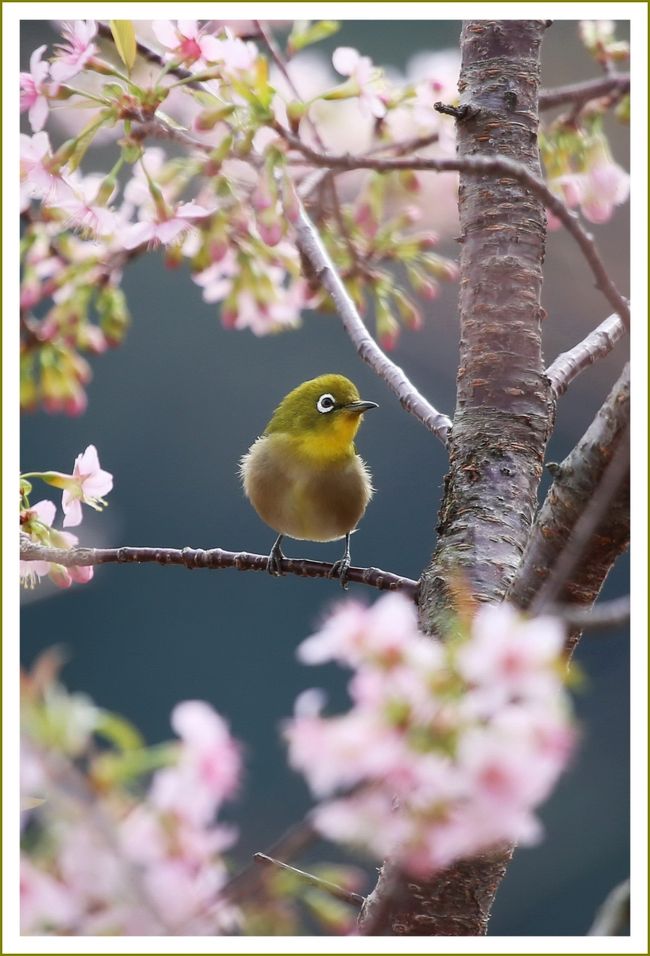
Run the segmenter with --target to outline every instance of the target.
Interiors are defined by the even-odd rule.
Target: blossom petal
[[[173,24],[171,20],[154,20],[152,23],[152,29],[158,41],[165,47],[171,50],[175,49],[179,44],[179,39],[178,32]]]
[[[350,76],[354,71],[360,59],[360,54],[356,49],[349,47],[338,47],[334,52],[332,56],[332,62],[334,67],[340,75]]]

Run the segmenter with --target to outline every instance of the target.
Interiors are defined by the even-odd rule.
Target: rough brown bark
[[[540,202],[518,183],[505,177],[460,177],[459,197],[461,256],[460,311],[461,336],[456,409],[450,443],[450,468],[438,526],[439,540],[431,562],[423,574],[420,604],[423,629],[435,631],[446,613],[450,599],[446,584],[460,573],[480,600],[493,600],[504,595],[520,563],[535,512],[537,492],[551,419],[551,396],[542,358],[540,327],[540,300],[545,234],[544,211]],[[470,118],[458,123],[458,148],[460,155],[494,153],[518,160],[539,176],[537,98],[543,21],[469,21],[464,25],[461,41],[463,57],[459,87]]]
[[[535,513],[544,452],[552,418],[552,399],[542,357],[540,327],[540,301],[545,235],[545,214],[540,201],[510,177],[469,177],[461,174],[459,193],[461,257],[460,304],[461,337],[456,410],[449,446],[450,464],[440,516],[438,545],[420,583],[420,618],[424,632],[439,631],[453,600],[454,584],[462,577],[480,601],[499,601],[508,590],[524,552]],[[464,115],[457,128],[459,155],[498,153],[523,163],[538,176],[540,171],[537,141],[540,50],[546,24],[542,21],[484,21],[465,21],[461,37],[462,63],[459,85]],[[512,852],[510,848],[456,864],[431,881],[411,882],[392,895],[388,925],[398,935],[481,935],[486,932],[491,904]],[[387,892],[387,881],[383,873],[371,898],[376,905]]]

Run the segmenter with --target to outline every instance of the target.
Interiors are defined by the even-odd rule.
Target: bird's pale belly
[[[318,541],[331,541],[342,537],[354,529],[364,512],[372,494],[370,477],[362,460],[355,454],[339,462],[315,465],[297,459],[281,442],[268,437],[259,438],[242,461],[242,473],[245,492],[260,517],[277,532],[298,539]]]

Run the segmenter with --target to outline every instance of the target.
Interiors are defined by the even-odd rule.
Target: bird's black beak
[[[374,408],[378,407],[377,403],[369,401],[364,401],[363,400],[350,402],[343,406],[345,410],[361,413]]]

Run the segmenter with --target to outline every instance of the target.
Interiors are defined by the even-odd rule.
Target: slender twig
[[[623,337],[626,330],[618,314],[609,316],[582,341],[565,353],[561,353],[547,369],[546,374],[550,381],[556,397],[562,396],[572,382],[580,373],[611,352],[618,341]]]
[[[289,65],[282,53],[268,24],[261,20],[256,20],[255,24],[272,57],[293,95],[298,100],[302,100],[302,96],[290,74]],[[339,194],[334,176],[329,176],[330,191],[335,219],[353,264],[358,264],[358,255],[344,222]],[[326,148],[317,126],[307,113],[305,118],[317,144],[321,150]]]
[[[137,128],[133,131],[133,135],[138,139],[148,137],[175,142],[192,149],[196,149],[205,153],[210,153],[213,147],[196,139],[183,130],[175,128],[156,117],[155,119],[140,120]]]
[[[616,75],[600,77],[582,82],[539,91],[539,109],[544,110],[567,104],[582,105],[588,101],[615,93],[623,95],[630,90],[630,74],[617,74]]]
[[[301,203],[299,203],[299,214],[295,225],[297,246],[312,266],[324,288],[329,292],[345,330],[351,339],[360,357],[378,374],[397,397],[404,408],[421,422],[446,445],[451,422],[448,417],[435,409],[410,381],[401,368],[391,361],[378,346],[366,328],[315,227]]]
[[[629,622],[630,618],[630,595],[598,603],[589,608],[582,605],[551,605],[544,612],[560,618],[571,628],[585,630],[596,631],[613,629]]]
[[[276,841],[268,849],[266,855],[282,861],[286,861],[293,858],[306,850],[319,837],[307,819],[303,819],[291,827]],[[253,891],[259,884],[261,875],[259,866],[253,858],[245,867],[231,878],[220,891],[220,896],[233,902],[241,902],[251,896]]]
[[[535,596],[530,607],[531,613],[538,614],[553,602],[573,573],[598,526],[606,514],[622,483],[628,474],[630,461],[629,452],[629,425],[619,435],[615,451],[591,497],[576,523],[549,575]]]
[[[261,38],[262,38],[279,70],[287,83],[289,88],[293,94],[298,100],[302,99],[301,95],[296,86],[290,74],[288,65],[278,45],[268,24],[262,20],[254,20]]]
[[[345,902],[360,907],[364,902],[366,897],[345,889],[339,885],[292,866],[261,852],[257,852],[253,856],[254,861],[262,866],[273,867],[287,872],[294,876],[302,882],[316,887]]]
[[[607,937],[625,935],[630,921],[630,880],[625,880],[610,892],[598,910],[593,923],[586,935],[591,936],[603,936]]]
[[[403,159],[377,158],[361,155],[321,153],[302,141],[276,121],[273,126],[291,147],[297,150],[314,165],[334,170],[371,169],[386,172],[401,170],[413,170],[443,172],[455,171],[478,176],[489,175],[502,176],[514,179],[530,189],[562,223],[578,244],[596,280],[596,286],[603,294],[628,329],[630,321],[629,303],[620,293],[609,275],[591,234],[586,231],[575,212],[569,209],[546,185],[525,166],[505,156],[471,155],[455,158],[440,158],[415,156]]]
[[[110,563],[155,563],[163,565],[179,565],[191,569],[205,568],[214,570],[232,568],[242,571],[266,571],[268,556],[243,552],[229,552],[218,548],[206,550],[187,548],[182,549],[135,547],[127,547],[103,549],[95,548],[82,548],[60,549],[43,547],[22,534],[20,552],[21,561],[47,561],[68,567],[93,566]],[[365,568],[354,567],[349,569],[347,580],[383,590],[399,590],[416,599],[418,583],[411,579],[373,567]],[[304,559],[285,558],[281,564],[282,572],[302,577],[319,578],[329,578],[333,567],[331,563]]]

